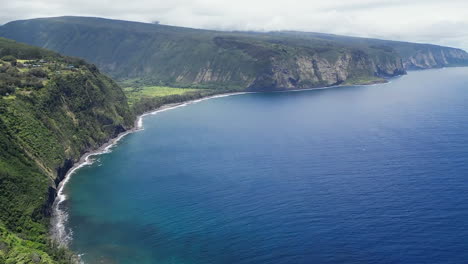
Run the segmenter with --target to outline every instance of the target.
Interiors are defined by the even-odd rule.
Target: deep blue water
[[[86,263],[242,263],[468,263],[468,68],[447,69],[413,72],[388,84],[295,92],[249,94],[213,99],[145,117],[143,131],[129,135],[116,146],[112,153],[99,156],[97,162],[75,174],[66,189],[68,194],[69,226],[74,230],[72,248],[81,253]]]

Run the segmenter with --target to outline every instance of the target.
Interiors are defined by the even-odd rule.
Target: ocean
[[[108,153],[93,157],[94,163],[76,170],[63,190],[67,197],[62,205],[67,215],[66,229],[72,232],[70,247],[80,254],[84,263],[189,263],[198,264],[217,263],[261,264],[307,263],[468,263],[468,68],[449,68],[411,72],[406,76],[392,79],[390,83],[292,92],[255,93],[210,99],[143,117],[143,130],[127,135]]]

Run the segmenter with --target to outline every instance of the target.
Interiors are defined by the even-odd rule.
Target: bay
[[[68,215],[67,227],[73,231],[72,249],[80,253],[85,263],[402,263],[464,263],[468,258],[468,106],[468,68],[450,68],[414,72],[385,84],[292,92],[246,94],[213,99],[144,117],[144,130],[127,136],[110,153],[98,156],[93,165],[82,168],[73,175],[65,189],[68,199],[65,204]]]

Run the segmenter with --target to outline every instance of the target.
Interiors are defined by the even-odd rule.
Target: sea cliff
[[[268,91],[311,88],[343,84],[356,84],[380,82],[386,78],[405,74],[406,70],[468,65],[468,55],[464,50],[433,45],[302,32],[236,32],[205,30],[136,22],[87,17],[55,17],[13,21],[0,27],[0,35],[12,39],[59,52],[66,55],[81,57],[95,64],[104,72],[120,82],[128,84],[199,88],[243,91],[247,90]]]
[[[71,255],[53,245],[49,238],[48,228],[52,205],[57,194],[57,186],[72,166],[86,152],[96,148],[125,130],[132,127],[135,119],[127,104],[126,98],[119,86],[109,78],[101,74],[94,65],[89,64],[80,59],[65,57],[49,51],[0,38],[0,86],[1,90],[0,101],[0,185],[0,224],[1,229],[0,244],[0,260],[10,263],[22,263],[31,258],[41,259],[41,263],[66,262]]]
[[[466,66],[466,62],[468,61],[468,54],[464,51],[460,49],[454,49],[436,46],[432,46],[418,51],[406,58],[403,63],[405,68],[413,70],[418,69],[425,69],[446,67],[455,66]]]

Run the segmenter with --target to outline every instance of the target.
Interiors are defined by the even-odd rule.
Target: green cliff
[[[88,64],[82,60],[59,55],[53,52],[0,38],[0,213],[0,263],[48,263],[53,261],[68,263],[71,255],[64,250],[54,247],[49,240],[48,227],[52,204],[55,198],[57,185],[65,175],[68,169],[86,152],[96,148],[133,125],[134,117],[127,104],[126,98],[121,89],[109,78],[101,74],[94,65]]]
[[[364,46],[360,47],[334,41],[319,39],[308,39],[287,35],[239,32],[221,32],[97,18],[71,17],[60,17],[56,18],[36,19],[10,22],[0,28],[0,35],[33,45],[50,49],[65,54],[84,58],[94,63],[102,70],[120,81],[136,80],[146,85],[165,85],[169,86],[245,90],[277,90],[321,87],[346,83],[382,81],[382,77],[390,77],[406,73],[401,60],[396,50]]]
[[[429,44],[423,44],[406,42],[354,37],[336,35],[330,34],[287,31],[282,31],[273,33],[278,36],[286,36],[308,40],[318,40],[316,39],[331,41],[345,45],[352,46],[358,48],[370,48],[386,50],[394,50],[401,57],[404,68],[408,70],[412,70],[459,66],[468,66],[468,53],[460,49]]]
[[[423,69],[439,67],[468,65],[468,54],[463,50],[432,45],[304,32],[227,32],[195,29],[153,24],[87,17],[56,17],[14,21],[0,27],[0,35],[22,42],[54,50],[63,54],[84,58],[94,63],[102,70],[117,80],[129,85],[152,85],[182,87],[209,88],[219,90],[277,90],[311,88],[343,84],[353,84],[379,82],[384,78],[404,74],[409,69]]]

